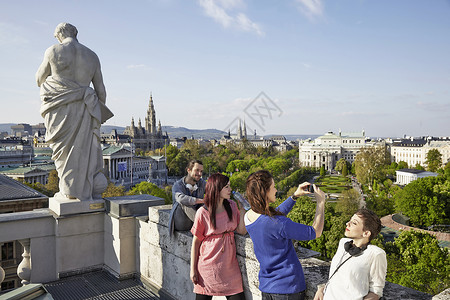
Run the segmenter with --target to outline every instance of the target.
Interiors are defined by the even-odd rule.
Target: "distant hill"
[[[102,133],[108,134],[112,132],[111,131],[115,129],[119,133],[123,133],[123,132],[125,129],[125,127],[109,125],[102,125],[100,131]]]
[[[190,129],[183,127],[166,126],[162,126],[162,128],[163,132],[167,132],[170,137],[176,137],[180,138],[185,137],[189,138],[193,137],[197,139],[197,138],[210,139],[219,139],[226,135],[227,133],[223,131],[215,129]]]
[[[194,138],[213,139],[220,139],[226,132],[215,129],[190,129],[183,127],[166,126],[162,126],[162,131],[168,133],[169,137],[174,138],[181,138],[185,137],[189,138],[194,137]],[[101,125],[101,133],[109,133],[115,129],[120,133],[124,133],[125,127],[116,126],[108,125]]]

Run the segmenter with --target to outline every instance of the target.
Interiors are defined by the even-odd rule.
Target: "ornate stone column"
[[[24,251],[22,255],[23,259],[19,265],[17,269],[17,271],[18,277],[22,279],[21,284],[25,285],[30,283],[31,275],[31,269],[30,248],[30,239],[22,239],[24,240],[19,240],[20,244],[24,247]]]

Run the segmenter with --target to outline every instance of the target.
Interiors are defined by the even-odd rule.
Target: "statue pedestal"
[[[97,212],[101,211],[105,211],[105,201],[102,199],[98,199],[88,200],[82,201],[77,199],[57,198],[54,197],[49,199],[49,208],[55,213],[59,216],[71,215],[85,213]]]

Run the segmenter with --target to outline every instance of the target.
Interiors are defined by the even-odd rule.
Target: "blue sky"
[[[68,22],[79,28],[78,40],[96,52],[100,59],[107,92],[107,105],[116,114],[107,125],[128,126],[132,117],[144,120],[150,95],[153,95],[157,119],[163,125],[180,126],[196,129],[212,128],[233,131],[237,120],[245,120],[248,128],[260,134],[322,134],[328,131],[360,132],[363,128],[368,136],[379,137],[419,136],[423,135],[450,136],[450,0],[378,0],[277,0],[137,0],[129,1],[57,0],[0,1],[0,123],[35,123],[44,122],[39,113],[39,91],[34,78],[46,48],[57,42],[53,35],[54,29],[59,22]]]

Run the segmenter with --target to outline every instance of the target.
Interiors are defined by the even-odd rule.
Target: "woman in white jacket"
[[[368,209],[362,208],[355,213],[347,224],[345,231],[346,238],[341,239],[337,251],[332,260],[329,276],[327,283],[317,291],[314,300],[339,300],[344,299],[353,300],[377,300],[382,298],[387,268],[386,254],[382,249],[374,245],[370,245],[370,241],[378,236],[381,229],[381,222],[377,215]]]

